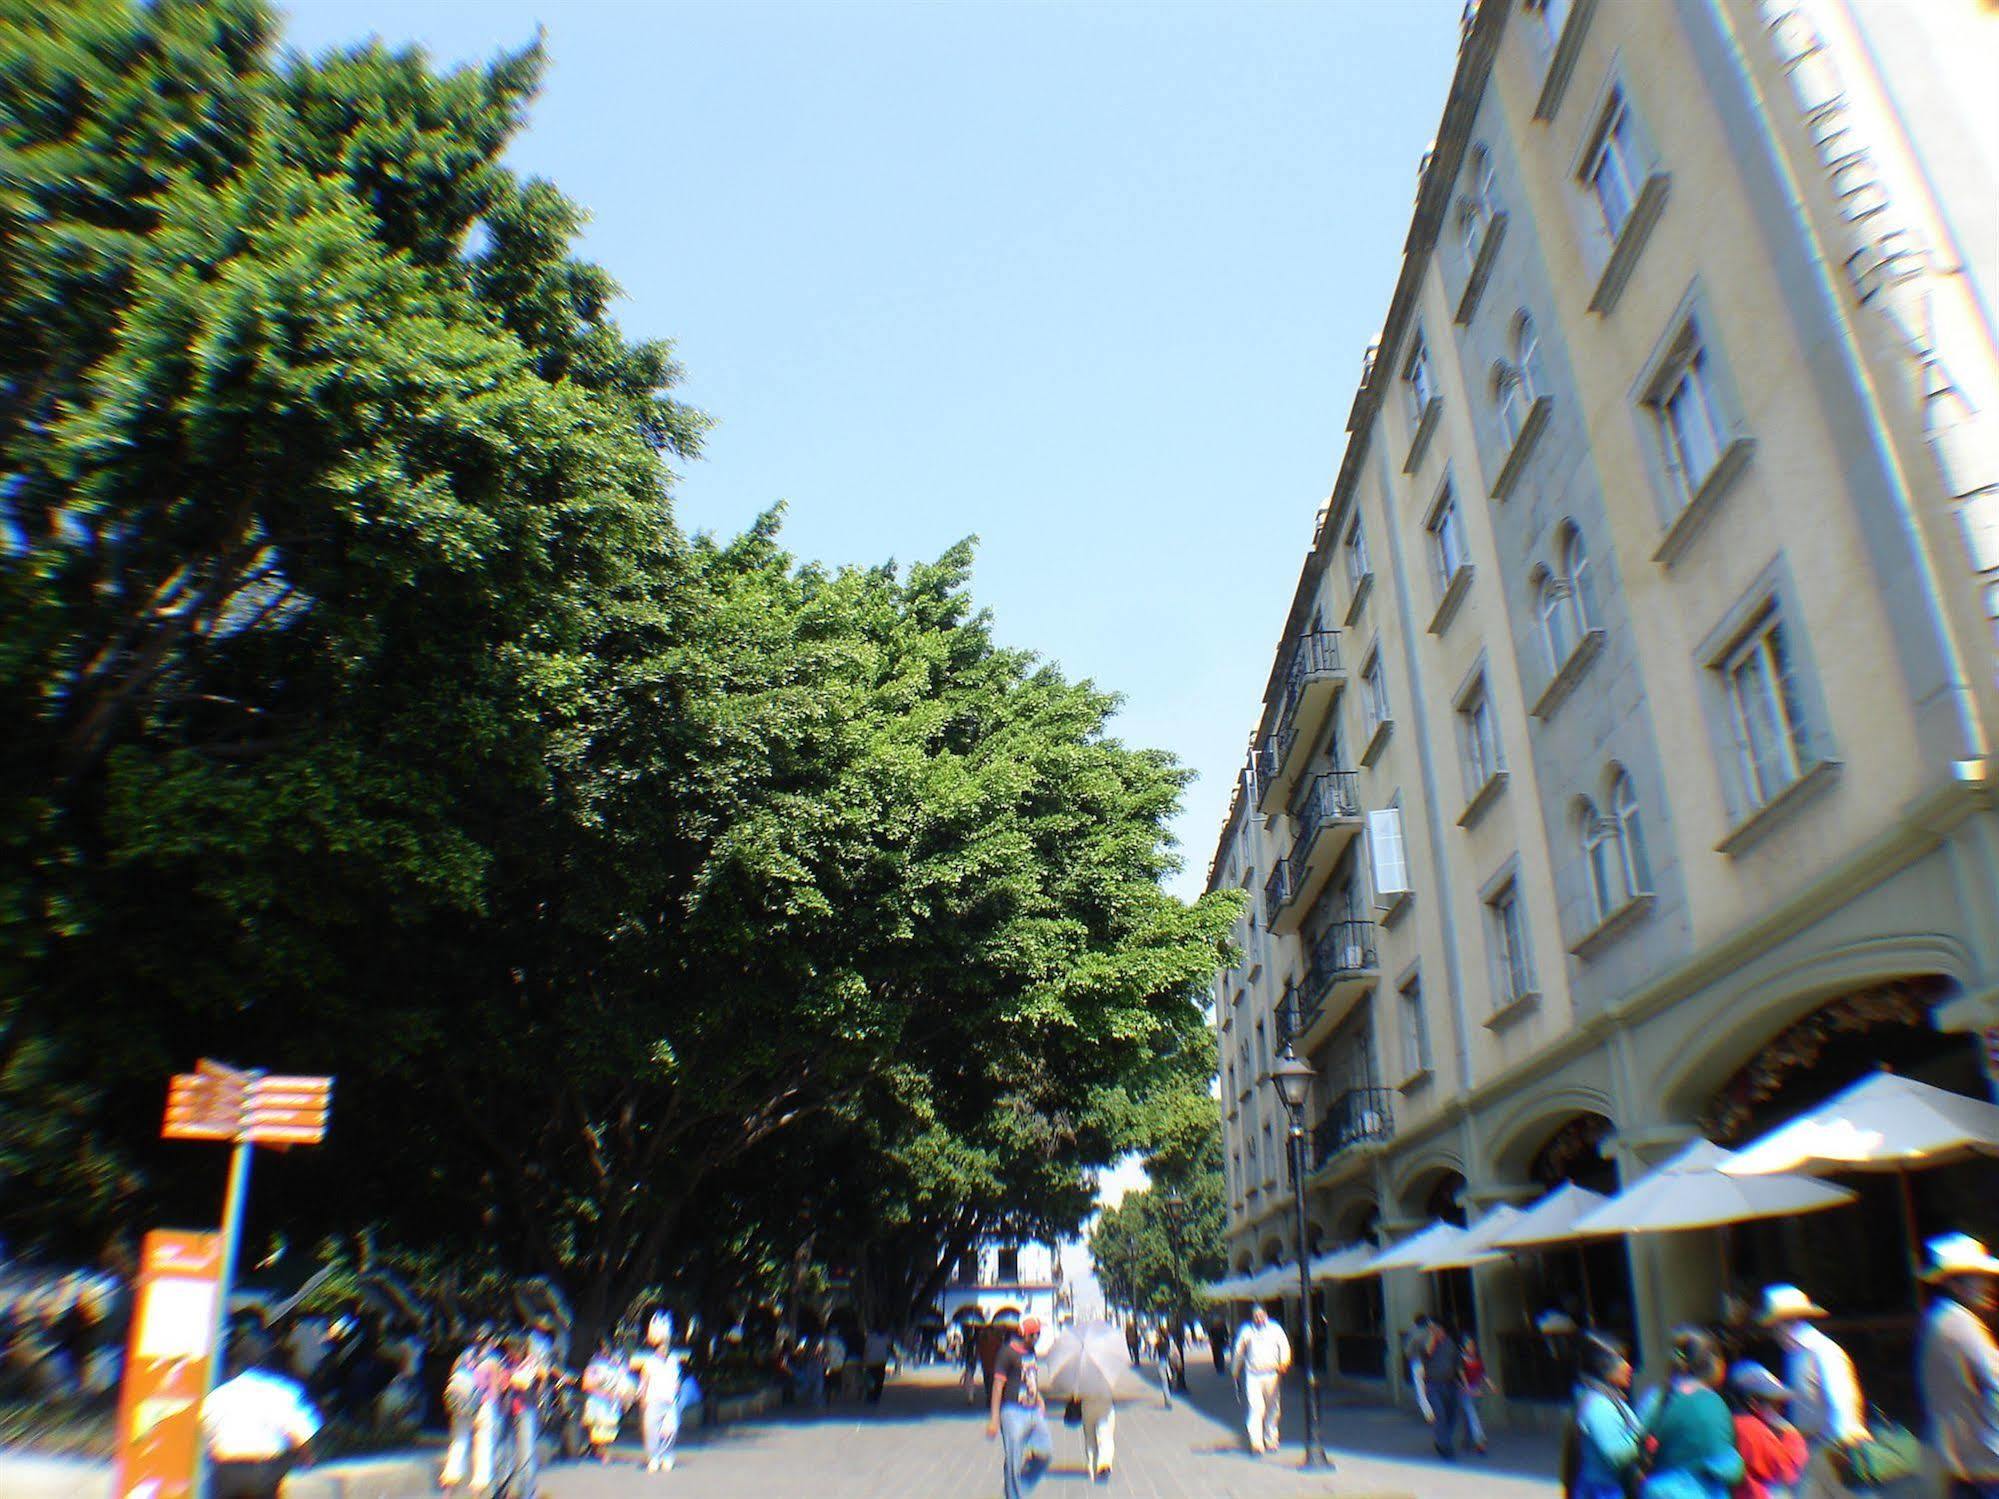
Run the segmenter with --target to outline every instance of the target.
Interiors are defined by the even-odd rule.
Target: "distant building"
[[[1056,1246],[1035,1242],[1000,1241],[982,1245],[964,1255],[941,1294],[938,1305],[947,1322],[1008,1320],[1035,1314],[1051,1327],[1071,1310],[1071,1294]]]
[[[1318,1071],[1305,1168],[1315,1247],[1398,1239],[1436,1218],[1459,1222],[1569,1181],[1610,1192],[1699,1135],[1735,1145],[1883,1063],[1942,1087],[1982,1095],[1979,1036],[1999,1050],[1999,710],[1994,625],[1999,616],[1999,234],[1999,11],[1987,0],[1485,0],[1470,16],[1381,335],[1363,363],[1337,478],[1316,525],[1209,882],[1247,893],[1240,963],[1215,983],[1232,1271],[1259,1270],[1291,1255],[1286,1117],[1264,1077],[1288,1043]],[[1508,1396],[1564,1398],[1570,1373],[1526,1324],[1530,1310],[1557,1306],[1636,1337],[1653,1370],[1673,1322],[1710,1320],[1765,1279],[1797,1280],[1836,1314],[1884,1391],[1906,1387],[1911,1296],[1894,1183],[1858,1179],[1863,1202],[1794,1223],[1616,1241],[1460,1272],[1328,1284],[1319,1294],[1338,1374],[1392,1379],[1385,1341],[1424,1307],[1484,1330]],[[1999,1233],[1990,1162],[1916,1174],[1923,1227]]]

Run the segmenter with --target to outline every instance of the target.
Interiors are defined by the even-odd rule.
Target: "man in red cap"
[[[1033,1490],[1053,1460],[1053,1445],[1040,1386],[1036,1352],[1041,1326],[1039,1317],[1026,1316],[1000,1349],[994,1368],[987,1437],[1000,1436],[1003,1448],[1003,1499],[1022,1499]]]

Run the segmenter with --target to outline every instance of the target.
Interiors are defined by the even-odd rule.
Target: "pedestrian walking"
[[[637,1378],[647,1472],[671,1471],[674,1466],[680,1419],[680,1398],[684,1356],[673,1347],[673,1318],[664,1312],[654,1314],[647,1326],[648,1347],[634,1358],[632,1367]]]
[[[1165,1328],[1161,1327],[1156,1331],[1152,1340],[1152,1355],[1156,1374],[1161,1386],[1164,1408],[1172,1409],[1173,1376],[1171,1340]]]
[[[879,1404],[883,1394],[891,1353],[890,1340],[886,1332],[877,1329],[867,1333],[864,1341],[863,1364],[866,1381],[866,1399],[868,1404]]]
[[[1792,1392],[1791,1420],[1805,1439],[1810,1454],[1799,1485],[1800,1499],[1841,1499],[1850,1493],[1837,1465],[1837,1450],[1867,1438],[1863,1398],[1851,1357],[1813,1323],[1828,1315],[1801,1288],[1781,1283],[1766,1288],[1759,1319],[1786,1352],[1782,1383]]]
[[[537,1340],[528,1332],[519,1332],[507,1341],[500,1401],[505,1429],[500,1441],[501,1464],[505,1470],[498,1487],[511,1499],[535,1499],[538,1492],[541,1407],[553,1368]]]
[[[457,1355],[447,1379],[444,1398],[449,1427],[447,1454],[440,1482],[445,1489],[465,1487],[476,1493],[486,1493],[493,1481],[502,1371],[496,1341],[489,1330],[480,1330]]]
[[[1041,1328],[1040,1318],[1030,1315],[1022,1320],[1016,1332],[1001,1343],[992,1368],[987,1437],[1001,1439],[1003,1464],[1003,1499],[1024,1499],[1037,1485],[1053,1460],[1053,1444],[1039,1382],[1036,1347]]]
[[[1949,1499],[1999,1499],[1999,1341],[1995,1341],[1991,1321],[1999,1306],[1999,1262],[1980,1241],[1958,1232],[1928,1241],[1925,1280],[1935,1295],[1922,1326],[1918,1355],[1918,1383],[1931,1439],[1940,1460]]]
[[[846,1341],[837,1328],[828,1326],[823,1337],[826,1397],[829,1402],[847,1393],[847,1388],[850,1350]]]
[[[1229,1354],[1229,1342],[1225,1323],[1216,1320],[1210,1324],[1207,1330],[1207,1340],[1216,1375],[1226,1374]]]
[[[1640,1491],[1644,1499],[1729,1499],[1734,1487],[1744,1479],[1745,1465],[1737,1449],[1733,1416],[1719,1392],[1726,1370],[1713,1338],[1701,1328],[1682,1327],[1672,1335],[1666,1384],[1651,1392],[1639,1413],[1651,1455]]]
[[[1230,1366],[1243,1385],[1246,1432],[1251,1452],[1259,1454],[1278,1449],[1280,1439],[1281,1380],[1292,1361],[1292,1348],[1283,1327],[1271,1319],[1265,1307],[1257,1303],[1236,1336]]]
[[[585,1368],[582,1379],[585,1433],[591,1450],[600,1463],[609,1463],[611,1447],[619,1433],[626,1413],[636,1394],[636,1383],[628,1360],[621,1360],[607,1338]]]
[[[1137,1369],[1141,1363],[1142,1333],[1136,1317],[1127,1320],[1125,1327],[1126,1340],[1132,1366]]]
[[[201,1427],[210,1462],[214,1499],[278,1499],[285,1476],[304,1459],[305,1452],[322,1424],[300,1384],[279,1370],[274,1352],[261,1338],[239,1339],[232,1353],[232,1377],[205,1396],[201,1409]]]
[[[1566,1432],[1560,1467],[1565,1499],[1627,1499],[1627,1479],[1635,1472],[1641,1453],[1641,1426],[1628,1400],[1633,1371],[1623,1346],[1608,1336],[1592,1333],[1582,1339],[1574,1412]]]
[[[1427,1391],[1424,1361],[1428,1347],[1431,1319],[1427,1313],[1419,1313],[1402,1345],[1402,1353],[1421,1416],[1426,1423],[1433,1423],[1435,1419],[1433,1407]]]
[[[1476,1452],[1484,1456],[1488,1449],[1487,1435],[1481,1418],[1481,1403],[1485,1395],[1495,1388],[1475,1337],[1468,1335],[1462,1339],[1461,1347],[1463,1378],[1463,1409],[1466,1425]]]
[[[1461,1421],[1464,1374],[1461,1350],[1444,1322],[1431,1318],[1427,1328],[1427,1339],[1421,1362],[1421,1369],[1432,1412],[1433,1445],[1439,1456],[1448,1461],[1455,1460],[1458,1429]]]
[[[963,1364],[961,1382],[968,1407],[979,1404],[979,1382],[980,1358],[978,1336],[969,1334],[961,1339],[960,1353]]]
[[[1742,1405],[1734,1417],[1735,1443],[1746,1471],[1733,1499],[1792,1499],[1809,1455],[1805,1440],[1784,1414],[1791,1393],[1766,1366],[1746,1360],[1730,1370],[1729,1387]]]

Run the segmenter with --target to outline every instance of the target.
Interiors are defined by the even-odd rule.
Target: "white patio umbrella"
[[[1637,1234],[1686,1231],[1821,1210],[1854,1200],[1856,1193],[1802,1176],[1784,1175],[1737,1177],[1721,1170],[1733,1153],[1706,1140],[1697,1140],[1599,1207],[1577,1219],[1573,1226],[1580,1237],[1610,1233]]]
[[[1525,1210],[1513,1224],[1494,1238],[1495,1247],[1506,1250],[1543,1252],[1558,1246],[1575,1246],[1586,1320],[1594,1321],[1593,1289],[1583,1245],[1590,1238],[1614,1237],[1608,1232],[1586,1235],[1576,1230],[1578,1220],[1606,1204],[1611,1198],[1571,1182],[1566,1182]]]
[[[1368,1267],[1377,1252],[1373,1245],[1363,1242],[1357,1242],[1314,1258],[1309,1265],[1311,1278],[1315,1284],[1356,1279],[1375,1273]]]
[[[1576,1230],[1577,1221],[1608,1202],[1610,1198],[1571,1182],[1567,1182],[1527,1208],[1515,1222],[1495,1238],[1495,1247],[1510,1250],[1536,1249],[1574,1243],[1587,1238],[1610,1236],[1606,1233],[1584,1234]]]
[[[1858,1170],[1899,1170],[1941,1164],[1981,1153],[1999,1155],[1999,1106],[1890,1073],[1878,1072],[1867,1077],[1742,1149],[1722,1169],[1731,1176],[1752,1177],[1777,1173]]]
[[[1721,1169],[1743,1179],[1765,1179],[1772,1173],[1863,1171],[1892,1171],[1899,1175],[1902,1216],[1912,1271],[1918,1266],[1920,1240],[1909,1173],[1917,1168],[1941,1165],[1980,1154],[1999,1155],[1999,1106],[1884,1071],[1869,1075],[1742,1149]]]
[[[1476,1222],[1465,1229],[1457,1241],[1426,1261],[1422,1268],[1428,1271],[1469,1268],[1508,1259],[1508,1252],[1496,1246],[1495,1241],[1512,1227],[1523,1215],[1520,1210],[1509,1205],[1502,1204],[1494,1207]]]
[[[1231,1276],[1203,1285],[1200,1289],[1204,1295],[1215,1300],[1231,1300],[1240,1294],[1240,1288],[1245,1277],[1239,1276]]]
[[[1368,1262],[1366,1267],[1368,1274],[1400,1269],[1426,1269],[1431,1258],[1456,1247],[1465,1234],[1464,1228],[1439,1220],[1378,1254]]]

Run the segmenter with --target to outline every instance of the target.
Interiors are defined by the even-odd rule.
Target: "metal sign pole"
[[[221,1257],[215,1322],[214,1353],[209,1364],[209,1377],[202,1392],[203,1400],[217,1381],[217,1372],[227,1357],[228,1305],[238,1257],[253,1145],[246,1139],[239,1139],[233,1144],[221,1225]],[[197,1499],[212,1499],[213,1480],[205,1441],[198,1445]]]

